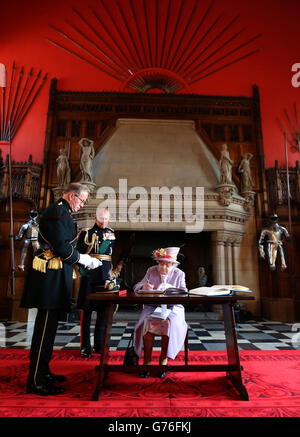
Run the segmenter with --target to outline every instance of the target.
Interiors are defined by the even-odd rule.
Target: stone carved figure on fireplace
[[[223,144],[221,153],[221,157],[219,162],[220,174],[220,184],[233,184],[232,177],[232,168],[234,161],[231,160],[230,157],[229,153],[227,149],[227,144]]]
[[[95,156],[94,143],[94,141],[90,140],[87,138],[82,138],[79,142],[78,144],[80,145],[81,149],[80,168],[82,173],[82,177],[81,182],[93,182],[91,172],[92,174],[92,166],[93,160]]]
[[[245,154],[244,154],[238,168],[238,171],[241,175],[241,184],[240,189],[241,187],[241,193],[249,191],[251,191],[253,186],[253,183],[251,175],[250,161],[253,156],[251,153],[247,153]]]
[[[270,222],[268,226],[264,229],[261,232],[259,240],[259,251],[261,258],[265,259],[264,243],[266,243],[267,249],[268,259],[271,271],[276,269],[276,261],[278,249],[279,249],[281,260],[281,270],[283,271],[287,269],[284,251],[283,246],[283,242],[284,238],[288,241],[290,241],[290,237],[289,233],[285,227],[279,225],[278,220],[278,216],[279,215],[275,214],[270,217]]]
[[[56,158],[57,164],[57,172],[58,186],[65,186],[69,184],[71,180],[71,171],[67,155],[66,149],[64,148],[59,150],[60,153],[57,159]]]

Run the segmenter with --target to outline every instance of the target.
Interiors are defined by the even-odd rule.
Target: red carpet
[[[144,380],[137,374],[110,372],[99,401],[92,401],[91,397],[96,379],[94,368],[98,361],[97,356],[87,360],[81,358],[78,351],[54,351],[51,370],[56,373],[64,373],[68,379],[64,385],[66,393],[58,396],[44,397],[28,394],[24,390],[27,376],[29,350],[0,349],[0,417],[300,417],[300,351],[241,351],[240,355],[243,368],[243,380],[249,395],[250,401],[240,401],[235,390],[227,380],[224,373],[169,373],[164,380],[153,377]],[[226,352],[204,352],[190,352],[190,363],[219,363],[226,362]],[[124,352],[112,352],[110,358],[112,363],[122,363]],[[180,355],[173,363],[179,363],[184,356]]]

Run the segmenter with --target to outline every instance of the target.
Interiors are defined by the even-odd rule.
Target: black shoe
[[[86,348],[84,347],[82,348],[81,349],[81,357],[84,358],[90,358],[92,355],[92,351],[91,347]]]
[[[150,376],[150,372],[148,371],[144,371],[146,372],[142,372],[141,375],[142,378],[148,378]]]
[[[61,387],[56,386],[50,383],[36,385],[32,383],[27,383],[26,389],[27,393],[35,394],[43,396],[47,396],[56,395],[64,393],[64,389]]]
[[[157,376],[162,379],[166,376],[166,371],[162,371],[158,373]]]
[[[51,383],[61,383],[66,381],[66,377],[65,375],[61,375],[55,374],[51,372],[49,374],[45,375],[45,378]]]

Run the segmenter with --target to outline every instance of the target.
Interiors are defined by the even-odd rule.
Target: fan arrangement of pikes
[[[41,69],[36,75],[34,72],[32,67],[26,76],[24,67],[18,67],[14,61],[12,67],[8,74],[10,77],[9,81],[6,81],[7,70],[5,64],[0,64],[1,83],[0,87],[2,91],[2,95],[0,107],[1,120],[0,131],[0,141],[11,141],[17,132],[33,104],[39,93],[47,78],[47,74],[45,74],[43,78]]]
[[[251,46],[262,34],[244,38],[245,29],[238,25],[239,15],[225,19],[223,12],[214,14],[214,0],[206,4],[197,0],[128,0],[124,1],[114,0],[99,0],[96,7],[86,6],[83,13],[74,8],[70,19],[61,24],[48,24],[55,33],[55,37],[48,37],[47,41],[71,55],[98,69],[122,84],[122,91],[134,90],[136,92],[145,92],[153,88],[159,88],[168,93],[174,93],[181,90],[187,91],[191,85],[238,62],[258,52],[259,48]]]

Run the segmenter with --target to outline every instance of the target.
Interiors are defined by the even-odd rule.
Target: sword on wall
[[[14,297],[15,293],[15,262],[14,239],[14,234],[13,213],[12,190],[12,174],[11,159],[12,155],[11,150],[11,128],[10,119],[8,122],[8,130],[9,152],[9,193],[10,215],[10,236],[9,234],[10,242],[11,265],[11,293]]]
[[[287,192],[288,210],[289,228],[290,236],[292,231],[291,216],[291,207],[290,200],[291,196],[290,192],[289,173],[288,153],[287,148],[287,135],[285,131],[284,136],[284,145],[285,149],[286,167],[287,186]]]

